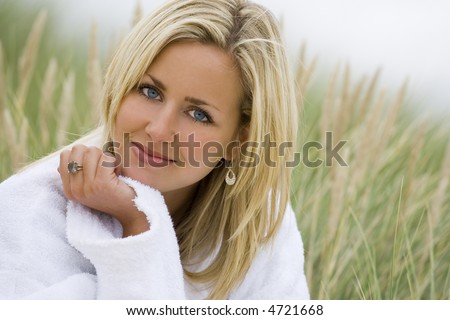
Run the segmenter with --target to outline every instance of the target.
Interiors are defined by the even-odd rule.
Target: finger
[[[83,157],[83,176],[84,180],[85,188],[88,188],[92,186],[96,178],[98,163],[100,160],[101,154],[101,150],[95,147],[90,147],[85,150]]]
[[[122,175],[122,173],[123,169],[122,164],[120,160],[120,157],[116,156],[113,154],[110,155],[113,157],[114,157],[115,163],[114,161],[115,167],[115,174],[118,176]]]
[[[115,151],[107,148],[104,148],[102,152],[104,152],[102,153],[108,157],[102,157],[102,166],[109,168],[114,168],[114,172],[117,176],[121,175],[122,170],[120,165],[120,161],[118,155],[113,152]]]
[[[72,195],[76,198],[84,196],[84,177],[82,172],[79,172],[84,170],[84,166],[83,169],[72,174],[69,173],[70,187]],[[77,163],[78,165],[83,166],[83,162],[84,154],[86,151],[87,147],[83,145],[75,145],[71,150],[67,164],[73,161]]]
[[[65,150],[60,153],[60,162],[58,167],[58,171],[60,175],[62,181],[63,187],[63,191],[66,197],[71,200],[74,200],[74,198],[71,191],[70,184],[70,179],[67,167],[68,166],[69,158],[71,151],[69,150]]]
[[[103,178],[105,178],[112,177],[112,175],[118,176],[117,171],[118,166],[116,157],[110,153],[102,153],[100,159],[98,163],[97,172],[98,177]]]

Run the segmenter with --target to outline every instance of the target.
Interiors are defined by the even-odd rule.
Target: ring
[[[67,167],[68,171],[68,173],[73,175],[77,173],[79,171],[83,170],[83,166],[78,164],[76,161],[73,161],[69,162]]]

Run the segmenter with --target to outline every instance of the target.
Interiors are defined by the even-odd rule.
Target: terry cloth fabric
[[[205,299],[210,289],[189,282],[184,278],[175,231],[162,195],[157,190],[126,177],[119,177],[136,191],[134,202],[137,208],[145,213],[151,226],[150,230],[139,235],[123,238],[121,225],[113,218],[65,198],[57,168],[60,158],[55,156],[38,163],[4,181],[0,186],[0,299]],[[309,299],[309,294],[304,272],[303,246],[293,210],[289,205],[280,229],[273,241],[260,249],[242,283],[231,292],[229,299]]]

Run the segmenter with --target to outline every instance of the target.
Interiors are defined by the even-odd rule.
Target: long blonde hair
[[[195,41],[214,45],[230,53],[241,72],[245,98],[241,106],[241,125],[248,127],[248,141],[262,142],[268,132],[272,141],[294,143],[283,152],[289,157],[293,152],[297,127],[297,109],[292,78],[277,23],[269,11],[261,6],[244,0],[175,0],[169,2],[139,22],[122,44],[113,59],[106,73],[103,102],[104,136],[105,142],[111,139],[116,117],[123,97],[137,86],[148,67],[163,48],[175,41]],[[280,225],[289,199],[291,169],[286,166],[286,158],[278,156],[276,148],[264,149],[260,142],[252,151],[259,156],[260,164],[255,166],[241,167],[239,156],[233,159],[232,167],[237,177],[236,185],[228,186],[223,182],[227,169],[223,166],[216,167],[201,183],[190,213],[176,228],[185,275],[190,281],[210,285],[210,299],[224,299],[242,281],[261,245],[272,239]],[[214,258],[206,268],[197,272],[189,271],[190,265],[214,253]],[[269,156],[276,166],[264,165]]]

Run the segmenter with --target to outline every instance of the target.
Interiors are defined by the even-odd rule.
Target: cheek
[[[120,108],[117,117],[116,122],[116,126],[119,128],[124,128],[132,126],[136,120],[137,117],[133,114],[132,110],[133,108],[127,104],[123,104]]]
[[[226,143],[220,135],[209,132],[201,132],[201,130],[197,130],[193,136],[191,127],[189,130],[182,131],[186,134],[181,134],[180,137],[179,153],[183,161],[187,162],[187,166],[191,168],[200,168],[202,172],[207,168],[213,169],[216,165],[224,156],[226,149]]]
[[[152,109],[147,108],[141,97],[136,93],[131,93],[125,97],[119,107],[116,120],[116,124],[119,126],[128,128],[131,127],[131,128],[144,123],[144,114],[148,113],[148,111]]]
[[[136,122],[139,117],[133,116],[133,108],[129,104],[123,103],[122,104],[119,109],[115,123],[113,137],[113,139],[118,145],[117,151],[123,155],[124,150],[127,146],[125,145],[127,140],[129,140],[129,134],[132,134],[136,129],[138,125]]]

